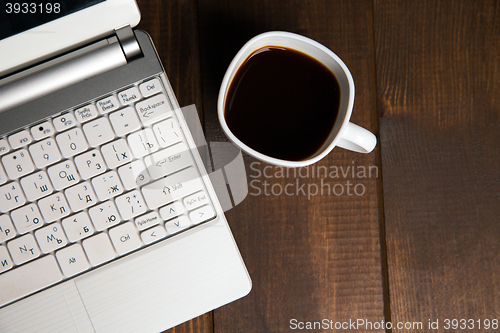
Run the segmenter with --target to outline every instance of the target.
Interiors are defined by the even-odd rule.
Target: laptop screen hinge
[[[127,60],[129,62],[135,59],[143,56],[143,54],[139,44],[133,31],[129,24],[128,25],[115,29],[116,35],[120,45]]]

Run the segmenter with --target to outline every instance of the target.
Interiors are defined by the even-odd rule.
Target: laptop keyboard
[[[164,91],[160,79],[155,77],[95,100],[0,139],[0,285],[8,288],[0,289],[0,306],[82,273],[193,226],[215,218],[216,213],[206,191],[191,153]]]

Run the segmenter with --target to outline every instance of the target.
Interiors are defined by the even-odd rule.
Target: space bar
[[[47,256],[9,271],[0,274],[0,286],[2,286],[0,292],[0,307],[8,303],[28,295],[41,289],[62,280],[62,275],[56,260],[53,255],[47,255]]]

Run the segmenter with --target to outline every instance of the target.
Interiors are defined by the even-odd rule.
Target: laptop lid
[[[10,2],[4,1],[0,2],[0,33],[0,78],[50,58],[61,54],[109,35],[117,28],[128,25],[134,27],[140,22],[140,12],[135,0],[91,0],[69,1],[56,1],[52,2],[36,0],[24,3],[14,1]]]

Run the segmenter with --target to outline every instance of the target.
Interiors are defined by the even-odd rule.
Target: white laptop
[[[15,3],[1,2],[0,27],[0,332],[160,332],[246,295],[251,290],[251,281],[230,231],[220,204],[196,147],[196,143],[176,99],[150,38],[145,32],[131,30],[141,19],[135,0],[82,0],[75,1]]]

